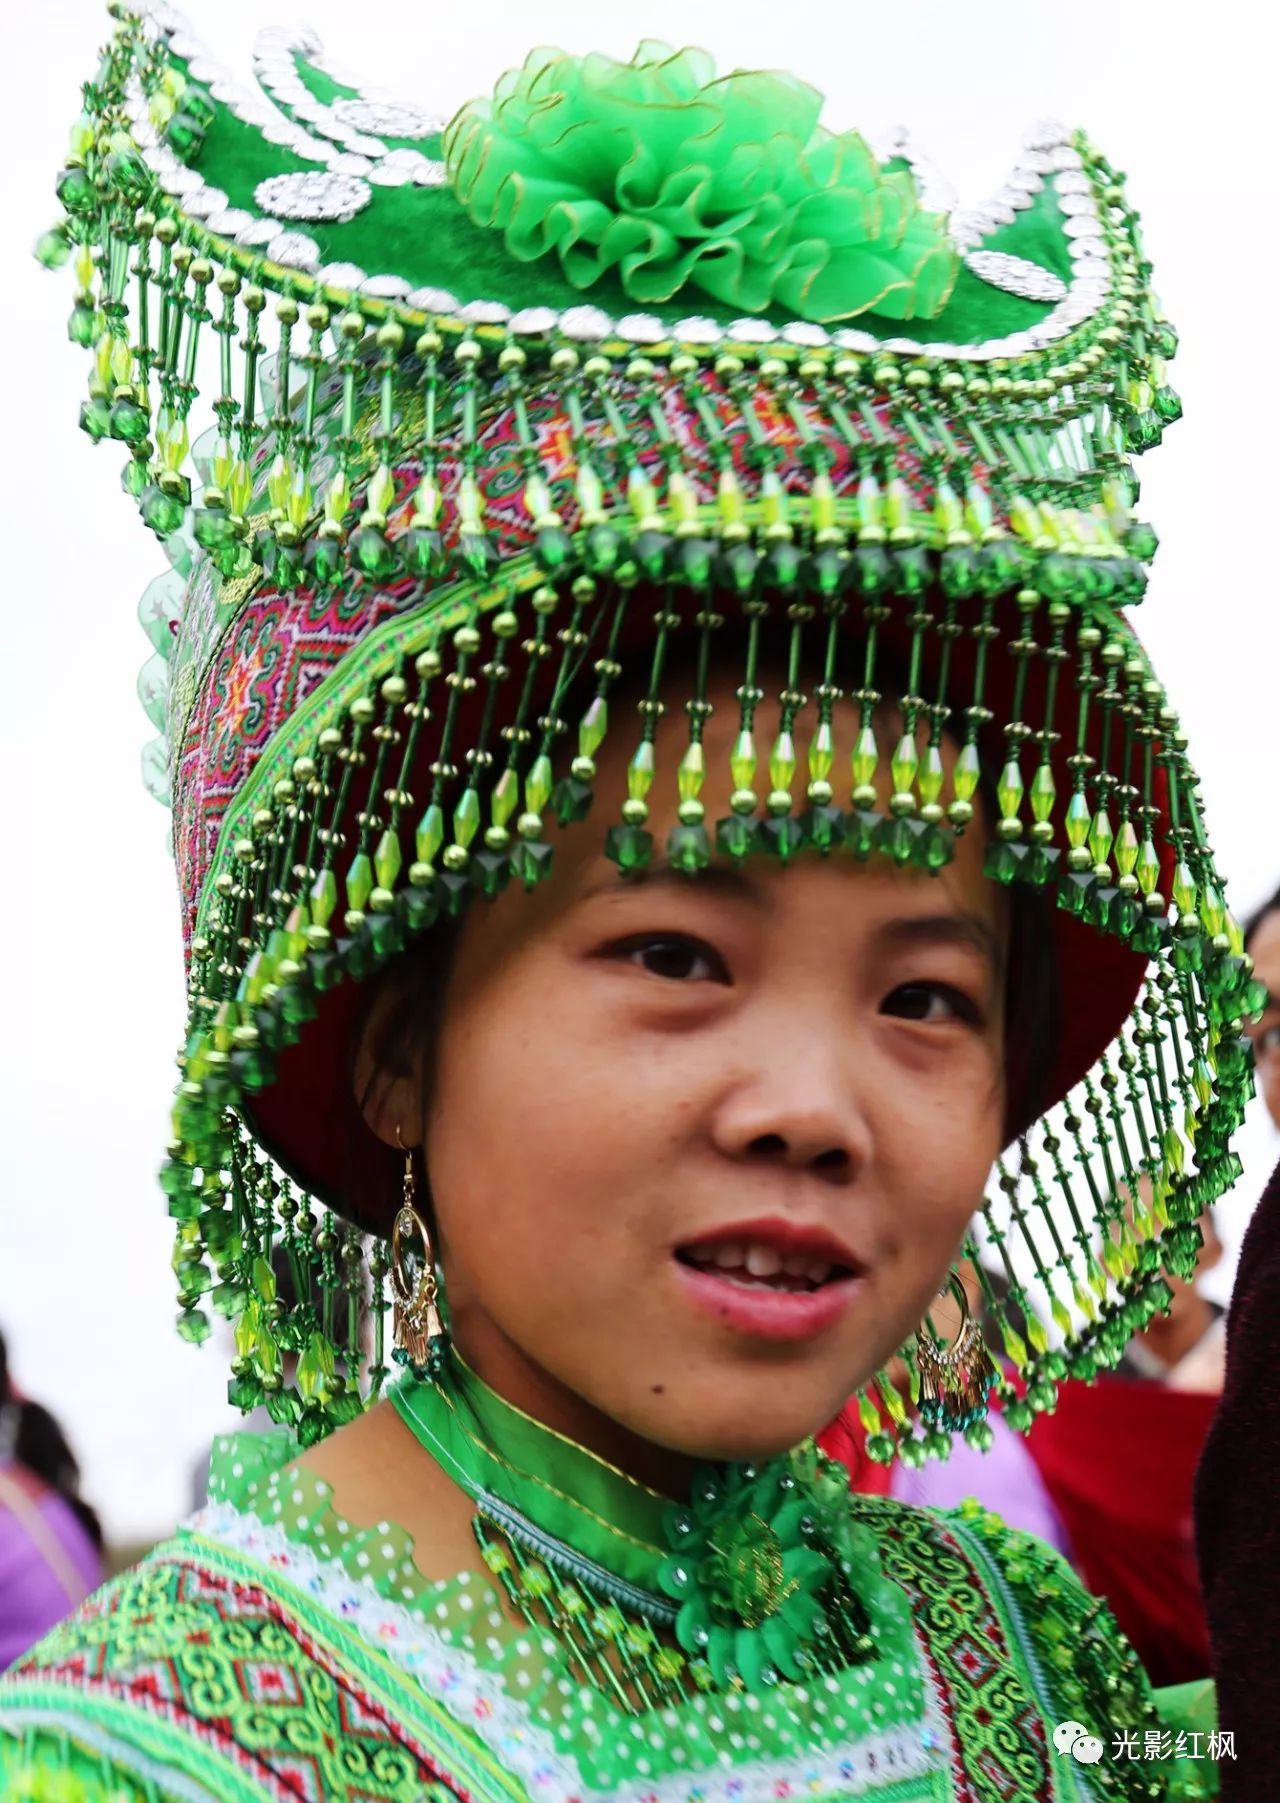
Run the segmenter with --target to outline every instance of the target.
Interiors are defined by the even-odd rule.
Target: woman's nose
[[[829,1056],[813,1047],[775,1042],[751,1060],[722,1096],[712,1126],[717,1148],[734,1160],[781,1165],[789,1169],[806,1170],[834,1183],[850,1183],[868,1163],[872,1149],[871,1132],[859,1086],[848,1074],[848,1047],[842,1057]]]

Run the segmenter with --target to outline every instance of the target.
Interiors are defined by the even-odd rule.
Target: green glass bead
[[[34,247],[34,254],[43,267],[50,269],[62,267],[67,261],[70,254],[70,242],[65,230],[60,227],[54,227],[41,234]]]
[[[895,816],[882,820],[878,838],[878,849],[895,863],[904,866],[912,862],[916,839],[913,828],[921,828],[923,823],[908,817]]]
[[[929,744],[920,763],[917,779],[917,789],[923,805],[937,805],[944,784],[945,772],[940,748],[934,744]]]
[[[597,695],[589,705],[579,725],[578,739],[579,755],[592,758],[606,737],[608,726],[608,708],[605,696]]]
[[[1016,820],[1023,800],[1024,786],[1019,764],[1016,760],[1010,759],[1003,768],[997,787],[997,798],[1002,817],[1007,820]]]
[[[677,540],[671,558],[671,574],[676,580],[696,589],[704,589],[710,585],[716,548],[713,541],[699,537],[684,537]]]
[[[141,498],[141,512],[144,523],[161,537],[166,537],[181,526],[186,510],[182,500],[154,484],[146,489]]]
[[[1171,386],[1164,384],[1157,388],[1153,398],[1155,411],[1164,424],[1174,423],[1182,417],[1183,409],[1180,397]]]
[[[949,597],[963,599],[975,593],[980,585],[980,553],[977,548],[966,546],[950,546],[943,551],[940,560],[939,577],[943,593]]]
[[[1180,859],[1175,867],[1172,889],[1172,895],[1181,915],[1195,914],[1197,902],[1197,890],[1194,877],[1187,863]]]
[[[925,593],[934,580],[935,558],[924,546],[916,545],[895,547],[891,554],[893,569],[893,585],[897,592],[905,596],[914,597]]]
[[[567,777],[559,780],[554,787],[551,798],[551,810],[562,827],[585,819],[590,811],[595,795],[590,785],[574,777]]]
[[[632,550],[636,563],[642,574],[652,581],[661,580],[665,573],[672,542],[664,532],[648,529],[639,532],[632,542]]]
[[[72,165],[59,172],[54,190],[69,213],[84,214],[96,209],[99,202],[98,190],[83,165]]]
[[[155,184],[155,179],[141,155],[132,148],[113,151],[106,161],[105,170],[113,188],[127,199],[136,204],[145,203]]]
[[[470,867],[473,881],[477,889],[488,899],[493,899],[507,887],[513,874],[512,861],[510,854],[482,846],[473,856]]]
[[[541,753],[535,760],[525,779],[525,811],[539,816],[545,808],[551,792],[553,780],[551,761],[547,753]]]
[[[667,838],[667,857],[672,866],[688,874],[694,874],[706,868],[710,862],[711,850],[707,833],[702,826],[681,824],[672,829]]]
[[[415,579],[431,580],[441,575],[447,567],[448,559],[442,534],[434,528],[423,526],[411,526],[399,542],[400,557],[406,574]]]
[[[193,120],[205,131],[211,125],[216,115],[216,109],[210,94],[203,88],[189,81],[182,93],[182,107]]]
[[[318,926],[326,927],[337,905],[337,886],[335,874],[331,868],[325,868],[319,872],[310,889],[310,903],[313,922]]]
[[[1102,806],[1094,816],[1089,835],[1089,848],[1097,865],[1107,864],[1114,841],[1114,835],[1107,810]]]
[[[853,586],[859,594],[866,596],[879,595],[888,589],[893,579],[894,567],[888,551],[880,544],[859,544],[852,553],[850,562]]]
[[[781,731],[775,739],[769,757],[769,775],[772,788],[776,791],[788,791],[794,779],[797,761],[794,741],[789,731]]]
[[[968,743],[963,746],[957,759],[953,775],[953,786],[956,798],[970,803],[978,788],[981,775],[981,765],[976,744]]]
[[[94,397],[82,403],[79,415],[79,425],[96,443],[108,435],[111,422],[111,406],[105,399]]]
[[[1163,433],[1163,420],[1152,406],[1129,411],[1124,418],[1125,437],[1130,450],[1140,454],[1153,448],[1160,443]]]
[[[358,569],[371,578],[381,581],[389,580],[395,573],[398,561],[395,549],[379,527],[363,524],[352,533],[349,545],[350,554]]]
[[[87,348],[93,344],[99,335],[100,327],[100,318],[93,304],[82,300],[76,302],[68,319],[67,331],[69,339],[81,347]]]
[[[348,870],[346,880],[347,909],[359,912],[364,910],[374,885],[374,874],[371,861],[367,853],[361,851],[356,854]]]
[[[504,827],[518,804],[519,796],[519,780],[514,770],[508,766],[502,773],[492,792],[490,805],[492,822],[497,826]]]
[[[802,579],[804,586],[810,593],[829,599],[840,593],[851,572],[848,555],[832,546],[825,546],[810,555],[803,566]]]
[[[868,859],[879,844],[881,826],[885,825],[884,818],[878,812],[866,809],[856,809],[846,814],[844,825],[844,843],[850,854],[860,861]]]
[[[1050,819],[1056,798],[1056,786],[1051,765],[1046,762],[1039,765],[1033,776],[1030,793],[1032,813],[1036,821],[1043,822]]]
[[[644,739],[639,744],[629,763],[627,776],[628,796],[630,800],[644,800],[652,785],[655,766],[654,746],[651,740]]]
[[[725,547],[715,560],[715,573],[718,584],[739,599],[750,596],[756,587],[761,561],[760,555],[749,543],[739,542]]]
[[[147,436],[150,422],[146,410],[130,397],[122,397],[114,402],[110,409],[108,431],[111,436],[131,445],[137,443]]]
[[[996,841],[988,846],[984,862],[984,876],[1005,886],[1011,884],[1018,879],[1029,847],[1014,842]]]
[[[913,827],[922,827],[914,847],[913,862],[918,866],[935,873],[945,868],[953,861],[955,854],[955,834],[947,828],[938,823],[910,822]]]
[[[919,766],[919,754],[914,734],[904,734],[900,739],[893,754],[890,767],[894,790],[898,794],[906,794],[912,791]]]
[[[304,554],[304,567],[317,587],[328,587],[337,579],[343,569],[344,555],[341,541],[334,537],[316,533],[307,541]]]
[[[1083,790],[1075,789],[1067,806],[1065,822],[1067,839],[1072,849],[1081,849],[1088,843],[1092,819],[1091,813]]]
[[[705,773],[705,756],[702,744],[698,741],[690,741],[681,758],[677,774],[678,795],[681,801],[696,799],[701,789]]]
[[[741,815],[732,815],[718,820],[716,828],[716,843],[718,851],[724,856],[738,863],[757,848],[757,821]]]
[[[463,847],[469,847],[480,824],[480,806],[478,794],[473,786],[469,786],[464,790],[453,813],[454,842]]]
[[[572,558],[573,544],[567,532],[560,526],[544,528],[536,533],[533,550],[534,559],[545,574],[554,576],[565,570]]]
[[[757,836],[759,848],[785,864],[802,848],[805,842],[803,827],[797,818],[788,813],[770,816],[760,822]]]
[[[771,543],[761,563],[759,573],[761,584],[768,591],[789,599],[799,592],[805,554],[793,542],[785,540]]]
[[[443,811],[438,803],[432,803],[427,808],[418,826],[415,836],[415,848],[417,861],[424,865],[432,865],[443,843],[445,826]]]
[[[145,460],[134,457],[124,467],[121,474],[121,485],[125,492],[140,503],[144,495],[152,485],[150,468]]]
[[[462,575],[480,582],[488,582],[492,577],[500,561],[500,554],[492,539],[486,534],[476,531],[460,531],[453,553],[453,561]]]
[[[190,162],[204,143],[204,130],[195,117],[183,109],[172,116],[164,130],[164,139],[180,160]]]
[[[855,787],[868,787],[874,780],[879,754],[878,742],[873,728],[868,724],[862,727],[857,737],[851,757],[851,771]]]
[[[583,541],[583,564],[588,573],[597,576],[604,576],[612,573],[618,563],[623,543],[621,536],[615,528],[607,524],[599,523],[589,528]]]
[[[799,819],[805,843],[825,856],[844,843],[844,815],[840,808],[832,804],[815,804],[806,810]]]
[[[403,856],[398,836],[389,826],[382,833],[375,852],[374,865],[378,886],[386,891],[394,889],[401,870]]]
[[[204,505],[194,511],[192,523],[192,529],[198,544],[207,551],[230,547],[238,538],[235,526],[226,512],[221,509]]]
[[[1126,530],[1124,538],[1125,548],[1131,557],[1145,563],[1153,560],[1158,549],[1159,540],[1154,528],[1145,522],[1136,522]]]
[[[652,860],[652,836],[646,829],[624,825],[610,827],[606,836],[605,853],[624,872],[644,869]]]

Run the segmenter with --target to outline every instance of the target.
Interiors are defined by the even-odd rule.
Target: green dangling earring
[[[416,1209],[416,1179],[412,1149],[404,1148],[405,1160],[403,1198],[393,1225],[390,1274],[394,1305],[393,1322],[393,1362],[408,1367],[418,1379],[435,1379],[442,1369],[448,1343],[439,1309],[439,1290],[434,1253],[427,1225]],[[414,1239],[420,1242],[421,1252],[415,1255],[409,1248]]]
[[[939,1293],[940,1297],[950,1291],[959,1306],[961,1322],[953,1344],[947,1347],[935,1337],[927,1317],[917,1332],[916,1359],[919,1378],[919,1413],[929,1427],[947,1433],[965,1431],[983,1419],[996,1373],[978,1325],[971,1314],[964,1286],[953,1270]]]

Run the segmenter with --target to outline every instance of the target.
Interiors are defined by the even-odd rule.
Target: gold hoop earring
[[[393,1225],[390,1272],[393,1301],[393,1361],[408,1367],[419,1379],[438,1375],[447,1345],[439,1310],[438,1283],[433,1249],[427,1225],[416,1209],[416,1179],[412,1149],[405,1148],[403,1197]],[[415,1239],[421,1242],[420,1256],[409,1252],[409,1245]]]
[[[949,1289],[959,1306],[961,1321],[955,1340],[948,1348],[935,1337],[927,1314],[916,1335],[916,1359],[919,1382],[919,1413],[928,1426],[947,1432],[964,1431],[986,1417],[989,1394],[997,1375],[978,1325],[970,1313],[967,1295],[958,1276],[953,1271],[938,1295],[945,1295]]]

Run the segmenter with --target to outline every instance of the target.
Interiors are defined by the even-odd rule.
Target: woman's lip
[[[856,1273],[860,1268],[860,1262],[848,1246],[822,1226],[815,1224],[802,1224],[778,1215],[737,1222],[720,1224],[684,1242],[684,1247],[713,1248],[725,1243],[768,1245],[782,1255],[802,1254],[848,1268]]]
[[[782,1341],[799,1341],[812,1338],[832,1327],[852,1303],[863,1281],[858,1275],[830,1280],[811,1291],[773,1290],[765,1286],[747,1286],[733,1281],[724,1271],[697,1267],[673,1258],[678,1280],[695,1305],[731,1329],[749,1337]]]

